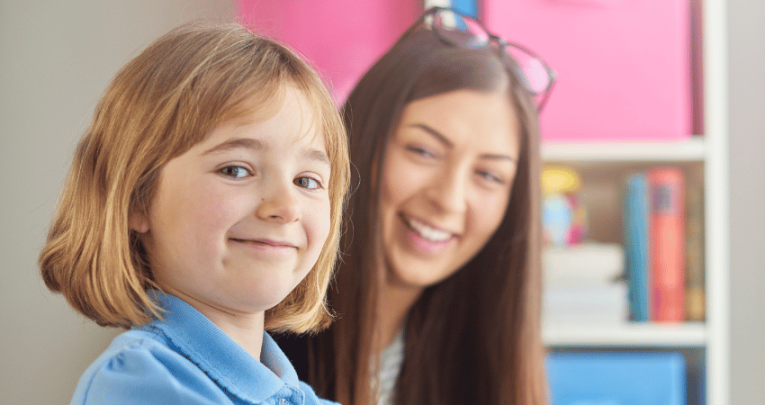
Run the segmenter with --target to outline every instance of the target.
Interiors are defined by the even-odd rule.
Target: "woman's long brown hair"
[[[343,111],[350,138],[351,161],[355,166],[352,183],[358,187],[351,197],[342,245],[344,255],[336,276],[336,285],[329,291],[329,303],[339,317],[329,330],[309,339],[309,382],[320,395],[350,405],[375,404],[377,396],[370,382],[376,377],[370,368],[377,365],[371,349],[378,345],[379,333],[376,313],[379,286],[383,278],[380,269],[383,255],[379,219],[379,189],[386,146],[405,106],[414,100],[461,89],[491,92],[506,88],[519,117],[521,133],[521,152],[508,206],[499,228],[479,253],[448,279],[426,289],[409,312],[405,327],[405,357],[395,391],[395,404],[496,404],[535,405],[547,403],[547,397],[540,332],[539,195],[539,160],[537,114],[532,102],[496,49],[467,50],[444,44],[429,30],[419,30],[404,35],[362,78],[344,105]]]

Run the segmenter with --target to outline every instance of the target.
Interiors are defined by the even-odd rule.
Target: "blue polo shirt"
[[[299,380],[292,365],[271,337],[265,331],[260,361],[254,358],[203,315],[185,302],[171,295],[157,294],[157,301],[167,312],[163,315],[164,321],[156,320],[118,335],[106,350],[86,371],[80,380],[71,403],[72,405],[121,404],[257,404],[292,405],[333,404],[331,402],[319,399],[311,388]]]

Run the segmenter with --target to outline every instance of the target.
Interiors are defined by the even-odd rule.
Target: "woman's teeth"
[[[435,229],[413,219],[407,217],[407,222],[413,230],[417,232],[420,236],[429,241],[434,242],[444,242],[453,237],[451,233]]]

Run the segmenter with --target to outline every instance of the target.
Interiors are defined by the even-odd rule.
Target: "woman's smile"
[[[445,243],[447,242],[456,235],[453,233],[437,227],[432,226],[424,222],[412,217],[408,217],[402,213],[401,215],[402,221],[413,231],[417,233],[420,236],[431,242],[438,243]]]

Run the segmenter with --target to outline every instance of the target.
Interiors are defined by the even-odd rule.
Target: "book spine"
[[[648,188],[646,178],[643,173],[638,173],[627,179],[624,201],[624,217],[623,224],[625,247],[625,267],[627,274],[629,288],[630,318],[636,322],[644,322],[649,320],[649,299],[648,222]]]
[[[684,202],[684,174],[677,168],[666,167],[651,169],[647,174],[651,200],[649,230],[649,234],[651,302],[649,319],[658,322],[682,322],[685,318],[685,246],[684,237],[685,233]]]
[[[703,192],[702,187],[687,187],[686,210],[686,292],[685,300],[686,308],[686,321],[705,321],[705,285],[704,240],[703,219],[704,215]]]

